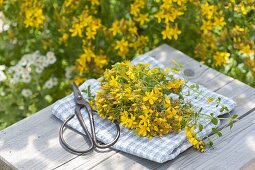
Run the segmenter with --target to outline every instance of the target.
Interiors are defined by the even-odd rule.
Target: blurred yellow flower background
[[[45,107],[60,98],[70,93],[70,82],[74,80],[79,84],[90,78],[100,77],[106,68],[110,68],[114,63],[131,59],[164,43],[168,44],[204,63],[222,72],[249,84],[255,87],[255,61],[254,57],[255,47],[254,43],[255,37],[255,0],[236,1],[232,0],[221,1],[209,0],[114,0],[0,0],[0,64],[1,68],[0,87],[0,129],[5,127]],[[155,102],[151,94],[147,94],[148,102]],[[122,118],[125,119],[125,113]]]

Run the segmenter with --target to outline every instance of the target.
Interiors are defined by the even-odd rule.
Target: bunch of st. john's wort
[[[196,135],[194,131],[195,126],[190,126],[189,122],[194,114],[191,103],[184,102],[184,99],[181,91],[186,82],[182,79],[176,79],[173,75],[169,74],[169,70],[163,70],[157,67],[152,68],[150,69],[148,64],[143,64],[133,65],[128,62],[114,64],[111,70],[106,70],[101,80],[101,88],[97,92],[95,97],[91,101],[92,106],[99,114],[103,118],[118,122],[127,128],[135,130],[136,134],[140,136],[145,136],[150,138],[154,136],[161,136],[170,133],[178,133],[184,128],[188,139],[199,151],[204,151],[205,145],[201,140],[196,139]]]

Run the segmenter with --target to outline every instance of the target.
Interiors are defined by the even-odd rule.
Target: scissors
[[[98,148],[102,149],[110,147],[116,143],[120,136],[120,127],[118,122],[114,122],[116,126],[117,132],[115,139],[110,143],[106,144],[102,144],[98,143],[98,142],[95,131],[95,126],[93,114],[94,111],[91,108],[88,102],[83,98],[81,93],[77,85],[73,82],[73,91],[75,104],[75,108],[74,112],[75,114],[70,115],[63,123],[60,128],[59,133],[59,138],[62,145],[66,150],[74,154],[80,155],[81,154],[85,154],[91,152],[94,148]],[[75,149],[66,142],[63,136],[64,129],[69,121],[75,117],[75,115],[78,119],[79,123],[84,131],[86,135],[82,134],[84,138],[84,140],[86,136],[89,140],[91,145],[90,145],[88,149],[84,150],[79,150]],[[88,114],[89,119],[90,123],[91,134],[90,134],[82,116],[81,111],[82,108],[85,108]]]

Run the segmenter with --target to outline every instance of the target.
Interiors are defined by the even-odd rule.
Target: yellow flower
[[[240,52],[249,56],[250,55],[254,55],[255,51],[254,48],[253,50],[249,44],[247,44],[241,43],[239,48],[240,50],[239,49]]]
[[[203,20],[202,22],[202,26],[200,28],[204,33],[208,33],[208,31],[211,31],[213,27],[213,23],[209,20],[210,21]]]
[[[152,113],[153,113],[153,111],[149,106],[147,107],[144,105],[142,105],[142,109],[145,114]]]
[[[138,135],[143,136],[147,136],[147,132],[151,131],[150,130],[149,126],[148,128],[146,124],[142,125],[140,123],[137,129],[137,131]]]
[[[178,35],[182,33],[181,32],[176,25],[172,30],[172,34],[175,40],[179,39],[178,38]]]
[[[163,37],[163,39],[170,39],[171,41],[172,37],[172,31],[171,33],[172,29],[168,26],[166,26],[166,29],[161,32],[161,33]]]
[[[149,21],[149,17],[148,19],[149,14],[148,13],[146,14],[140,14],[135,20],[141,24],[139,25],[144,25],[144,23]]]
[[[113,36],[117,35],[117,33],[121,33],[121,29],[119,21],[115,21],[112,25],[112,26],[109,30],[112,32]]]
[[[171,106],[171,102],[169,98],[170,97],[165,96],[165,102],[164,107],[166,108],[170,108]]]
[[[175,9],[171,9],[171,11],[167,12],[164,16],[165,22],[168,23],[169,21],[174,22],[177,17],[184,14],[184,13]]]
[[[42,27],[45,20],[45,15],[44,17],[42,8],[38,7],[33,7],[32,9],[28,10],[25,11],[25,16],[24,23],[26,27],[33,27],[38,28]]]
[[[163,4],[159,7],[161,7],[161,9],[165,9],[166,10],[170,9],[172,5],[172,0],[163,0]]]
[[[133,27],[129,27],[128,31],[132,34],[137,35],[137,27],[135,26],[131,26]]]
[[[181,6],[183,2],[186,2],[182,0],[171,0],[174,2],[180,6]]]
[[[225,17],[215,17],[214,19],[214,23],[213,23],[215,27],[221,28],[222,27],[227,24],[225,23],[224,18]]]
[[[143,101],[149,101],[149,102],[152,106],[154,103],[158,98],[155,94],[154,91],[150,91],[152,92],[145,92],[145,97],[143,97]]]
[[[83,51],[84,49],[84,53],[80,55],[81,56],[77,59],[76,60],[77,70],[81,73],[85,73],[83,72],[87,71],[88,67],[87,65],[90,61],[91,62],[92,59],[96,58],[96,56],[93,51],[89,48],[84,48]]]
[[[94,5],[100,5],[100,4],[99,0],[91,0],[91,4]]]
[[[118,80],[117,82],[118,78],[119,77],[115,77],[115,78],[112,76],[111,75],[111,80],[109,81],[109,85],[113,87],[117,87],[118,85]]]
[[[85,80],[85,78],[81,77],[77,76],[79,77],[75,77],[74,80],[74,82],[78,85],[82,84]]]
[[[74,24],[70,30],[71,34],[72,32],[71,36],[74,36],[72,37],[77,36],[82,37],[82,33],[83,27],[81,24],[77,23],[75,24]]]
[[[96,31],[94,31],[90,28],[88,27],[86,30],[86,38],[89,39],[95,39]]]
[[[4,4],[4,0],[0,0],[0,7]]]
[[[177,89],[181,87],[184,83],[184,80],[178,79],[171,81],[167,84],[167,88],[170,90],[173,89]]]
[[[228,59],[229,59],[230,53],[224,52],[216,52],[213,57],[213,58],[215,61],[215,65],[217,66],[221,66],[227,63]]]
[[[185,132],[187,139],[193,146],[195,148],[201,151],[202,152],[206,151],[205,150],[205,143],[202,141],[197,139],[194,133],[194,127],[192,127],[186,126],[185,128]]]
[[[67,39],[68,41],[69,35],[66,33],[64,33],[60,39],[60,41],[64,42],[62,43],[67,43]]]
[[[108,63],[107,56],[105,55],[98,55],[94,58],[95,66],[98,68],[102,68]]]
[[[65,0],[64,3],[65,8],[66,7],[70,7],[73,3],[75,3],[76,0]]]
[[[137,123],[136,121],[135,123],[136,117],[132,114],[130,114],[130,119],[129,117],[129,113],[128,115],[127,111],[125,111],[121,113],[121,123],[128,128],[132,129],[135,128],[135,127]]]
[[[182,33],[181,32],[178,28],[177,25],[173,28],[170,28],[169,24],[168,26],[167,24],[165,31],[164,29],[161,33],[163,37],[163,39],[167,39],[171,40],[173,36],[175,40],[178,39],[178,35]]]
[[[135,16],[139,16],[138,15],[140,12],[140,6],[136,4],[131,4],[130,11],[131,14]]]
[[[176,109],[172,108],[169,108],[165,110],[166,116],[169,120],[170,119],[174,117],[174,115],[175,117],[177,113]]]
[[[202,8],[202,15],[207,17],[207,19],[211,19],[215,11],[215,6],[213,5],[209,5],[207,1],[205,4],[201,6]]]
[[[150,123],[148,114],[144,114],[146,115],[140,115],[139,118],[140,119],[139,124],[137,130],[138,135],[143,136],[147,136],[147,133],[150,132],[150,128],[151,124]]]
[[[129,44],[128,46],[128,41],[126,41],[123,37],[121,40],[116,42],[115,49],[116,50],[118,50],[118,54],[121,56],[125,56],[128,52],[128,48]]]
[[[162,19],[163,19],[165,15],[164,14],[162,11],[157,12],[155,15],[154,14],[155,18],[159,19],[158,20],[158,23],[160,23]]]

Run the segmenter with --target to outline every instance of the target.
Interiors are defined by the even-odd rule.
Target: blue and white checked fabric
[[[112,148],[128,153],[150,160],[161,163],[174,159],[177,156],[191,146],[191,145],[187,140],[184,132],[182,131],[177,134],[169,134],[162,137],[154,137],[151,139],[144,137],[137,136],[134,131],[123,127],[121,127],[121,134],[119,140]],[[115,125],[109,121],[101,118],[98,114],[94,114],[94,118],[96,127],[96,133],[98,140],[104,143],[110,142],[114,139],[116,132]],[[75,103],[74,101],[73,94],[72,94],[62,99],[57,101],[53,106],[52,111],[53,114],[62,121],[66,120],[69,115],[74,114]],[[207,114],[213,113],[218,116],[227,112],[220,112],[220,107],[216,107],[216,103],[214,102],[208,104],[206,100],[201,96],[197,97],[196,93],[191,91],[190,96],[183,97],[188,101],[191,101],[195,109],[199,110],[202,106],[202,113]],[[233,100],[211,91],[202,86],[199,85],[199,90],[201,90],[203,95],[207,97],[211,96],[216,99],[220,96],[222,104],[228,107],[229,111],[230,111],[237,105]],[[151,67],[157,66],[163,69],[166,67],[158,61],[152,57],[147,55],[143,55],[136,58],[131,62],[132,64],[145,63],[149,63]],[[100,83],[98,79],[90,79],[85,82],[80,86],[80,90],[87,89],[88,86],[90,86],[92,95],[100,88]],[[209,122],[201,118],[201,122],[204,126],[204,129],[198,133],[198,137],[202,138],[211,133],[211,129],[216,126]],[[76,117],[70,121],[68,125],[79,132],[84,133]],[[84,109],[81,110],[86,124],[89,128],[89,122],[88,115]],[[82,92],[83,98],[88,98],[87,94]],[[190,89],[184,88],[183,90],[184,94]],[[194,84],[192,82],[188,82],[188,85]]]

